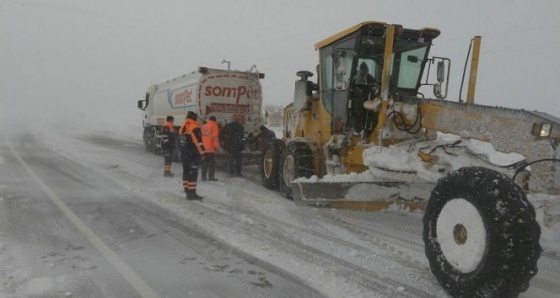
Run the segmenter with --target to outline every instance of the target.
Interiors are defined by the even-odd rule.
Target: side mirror
[[[425,75],[425,82],[420,85],[432,86],[434,96],[439,99],[445,99],[448,94],[449,81],[451,60],[449,58],[441,57],[432,57],[427,60],[427,72]],[[432,65],[436,65],[435,68],[435,75],[431,71]]]
[[[139,100],[137,103],[137,105],[138,109],[145,110],[146,106],[146,100]]]
[[[439,61],[437,64],[437,81],[441,84],[445,79],[445,66],[443,61]]]
[[[441,99],[443,98],[442,91],[442,84],[443,83],[439,82],[433,85],[433,92],[436,97],[437,98]]]

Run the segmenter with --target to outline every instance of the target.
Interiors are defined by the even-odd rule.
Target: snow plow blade
[[[426,203],[435,184],[427,182],[402,182],[388,181],[366,182],[313,182],[295,181],[290,184],[294,201],[298,205],[303,205],[328,208],[356,210],[359,211],[377,211],[388,210],[392,211],[405,210],[409,212],[424,212]]]

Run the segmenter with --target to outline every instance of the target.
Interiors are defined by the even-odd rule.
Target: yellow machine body
[[[439,36],[439,30],[432,28],[406,29],[401,26],[372,21],[359,24],[318,42],[315,47],[319,53],[318,76],[316,83],[307,79],[314,75],[306,70],[297,73],[302,78],[295,83],[294,102],[286,107],[284,113],[283,140],[289,150],[291,142],[300,143],[291,147],[306,147],[302,158],[296,155],[286,163],[286,157],[279,162],[280,184],[289,185],[289,189],[285,187],[288,196],[301,203],[365,210],[379,210],[396,203],[420,211],[435,181],[426,181],[425,193],[412,197],[403,196],[403,187],[409,190],[419,185],[395,178],[366,181],[322,181],[325,176],[366,172],[371,169],[364,159],[364,152],[372,147],[386,147],[434,139],[438,133],[452,134],[468,140],[477,140],[489,143],[499,152],[508,153],[515,152],[524,156],[526,162],[558,156],[556,148],[560,135],[560,119],[544,113],[474,104],[474,94],[480,49],[480,37],[474,37],[467,97],[467,102],[446,100],[450,59],[428,56],[433,40]],[[546,192],[558,189],[555,163],[532,165],[530,188]],[[371,185],[370,197],[352,197],[347,190],[359,184]],[[359,77],[366,68],[375,83],[363,89],[359,84]],[[429,152],[418,152],[418,158],[428,165],[436,160]],[[434,98],[425,98],[420,89],[433,88]],[[541,135],[538,127],[550,128],[547,134]],[[513,174],[516,169],[511,168],[504,170],[496,166],[502,172]],[[314,175],[319,179],[308,179]],[[381,171],[390,169],[379,167]]]

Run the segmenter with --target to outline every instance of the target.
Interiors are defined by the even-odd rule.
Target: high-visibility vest
[[[165,127],[169,128],[169,132],[174,132],[174,127],[172,122],[167,121],[162,127],[162,131],[165,129],[163,128],[167,128]]]
[[[219,141],[219,131],[217,123],[210,119],[207,123],[202,126],[202,138],[204,147],[207,153],[215,153],[220,146]]]
[[[179,135],[184,138],[187,143],[189,143],[188,139],[194,148],[195,147],[199,154],[205,154],[205,150],[202,141],[201,135],[197,136],[196,130],[200,131],[200,127],[197,121],[191,119],[187,119],[180,128],[179,131]]]

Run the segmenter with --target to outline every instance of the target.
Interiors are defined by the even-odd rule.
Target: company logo
[[[175,95],[174,100],[175,105],[184,105],[187,103],[191,103],[192,101],[192,90],[188,89],[185,89],[183,92]]]
[[[246,96],[249,97],[247,93],[247,88],[244,86],[235,87],[213,86],[210,85],[205,87],[205,91],[204,96],[225,97],[236,98],[237,102],[242,96]]]
[[[248,94],[248,98],[255,100],[259,99],[260,95],[260,88],[255,87],[251,87],[249,90]]]

